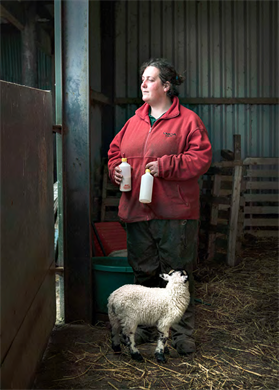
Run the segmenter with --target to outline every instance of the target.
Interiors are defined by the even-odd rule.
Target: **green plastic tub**
[[[93,297],[95,304],[95,308],[96,312],[100,313],[107,314],[107,300],[110,294],[115,290],[125,284],[134,284],[134,278],[133,271],[128,262],[126,257],[92,257],[93,269]]]

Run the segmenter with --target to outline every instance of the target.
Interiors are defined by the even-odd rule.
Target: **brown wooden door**
[[[37,364],[43,353],[55,321],[54,226],[53,219],[53,149],[52,126],[52,105],[50,92],[0,81],[1,91],[1,388],[10,389],[25,389],[30,386]]]

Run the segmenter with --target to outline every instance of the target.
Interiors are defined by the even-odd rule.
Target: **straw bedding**
[[[110,344],[110,332],[107,322],[91,327],[87,326],[87,330],[72,340],[70,345],[66,343],[70,336],[65,338],[64,343],[54,343],[49,347],[38,375],[35,388],[76,389],[187,389],[195,390],[240,389],[263,389],[274,390],[279,388],[278,361],[278,243],[275,239],[253,240],[246,243],[241,263],[233,269],[223,264],[201,262],[195,272],[196,284],[196,334],[197,352],[189,357],[180,357],[172,347],[166,365],[158,365],[153,355],[155,344],[147,344],[138,347],[145,358],[144,364],[132,361],[127,350],[123,348],[122,354],[118,355],[113,354]]]

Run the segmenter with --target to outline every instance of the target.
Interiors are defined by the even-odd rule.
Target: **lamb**
[[[164,352],[167,353],[167,349],[166,345],[169,334],[170,327],[175,323],[179,322],[188,306],[190,301],[188,274],[185,270],[179,271],[172,270],[169,274],[160,274],[161,278],[168,282],[166,288],[150,288],[139,285],[125,285],[112,292],[108,299],[108,314],[111,326],[112,344],[112,349],[116,352],[121,352],[120,341],[120,335],[121,331],[124,338],[129,348],[131,356],[134,360],[143,361],[143,358],[135,344],[135,333],[138,325],[157,326],[159,334],[157,345],[155,352],[155,357],[159,363],[166,363]]]

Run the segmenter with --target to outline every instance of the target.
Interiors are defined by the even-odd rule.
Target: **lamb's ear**
[[[163,280],[168,281],[169,281],[169,275],[167,274],[159,274],[159,275]]]

